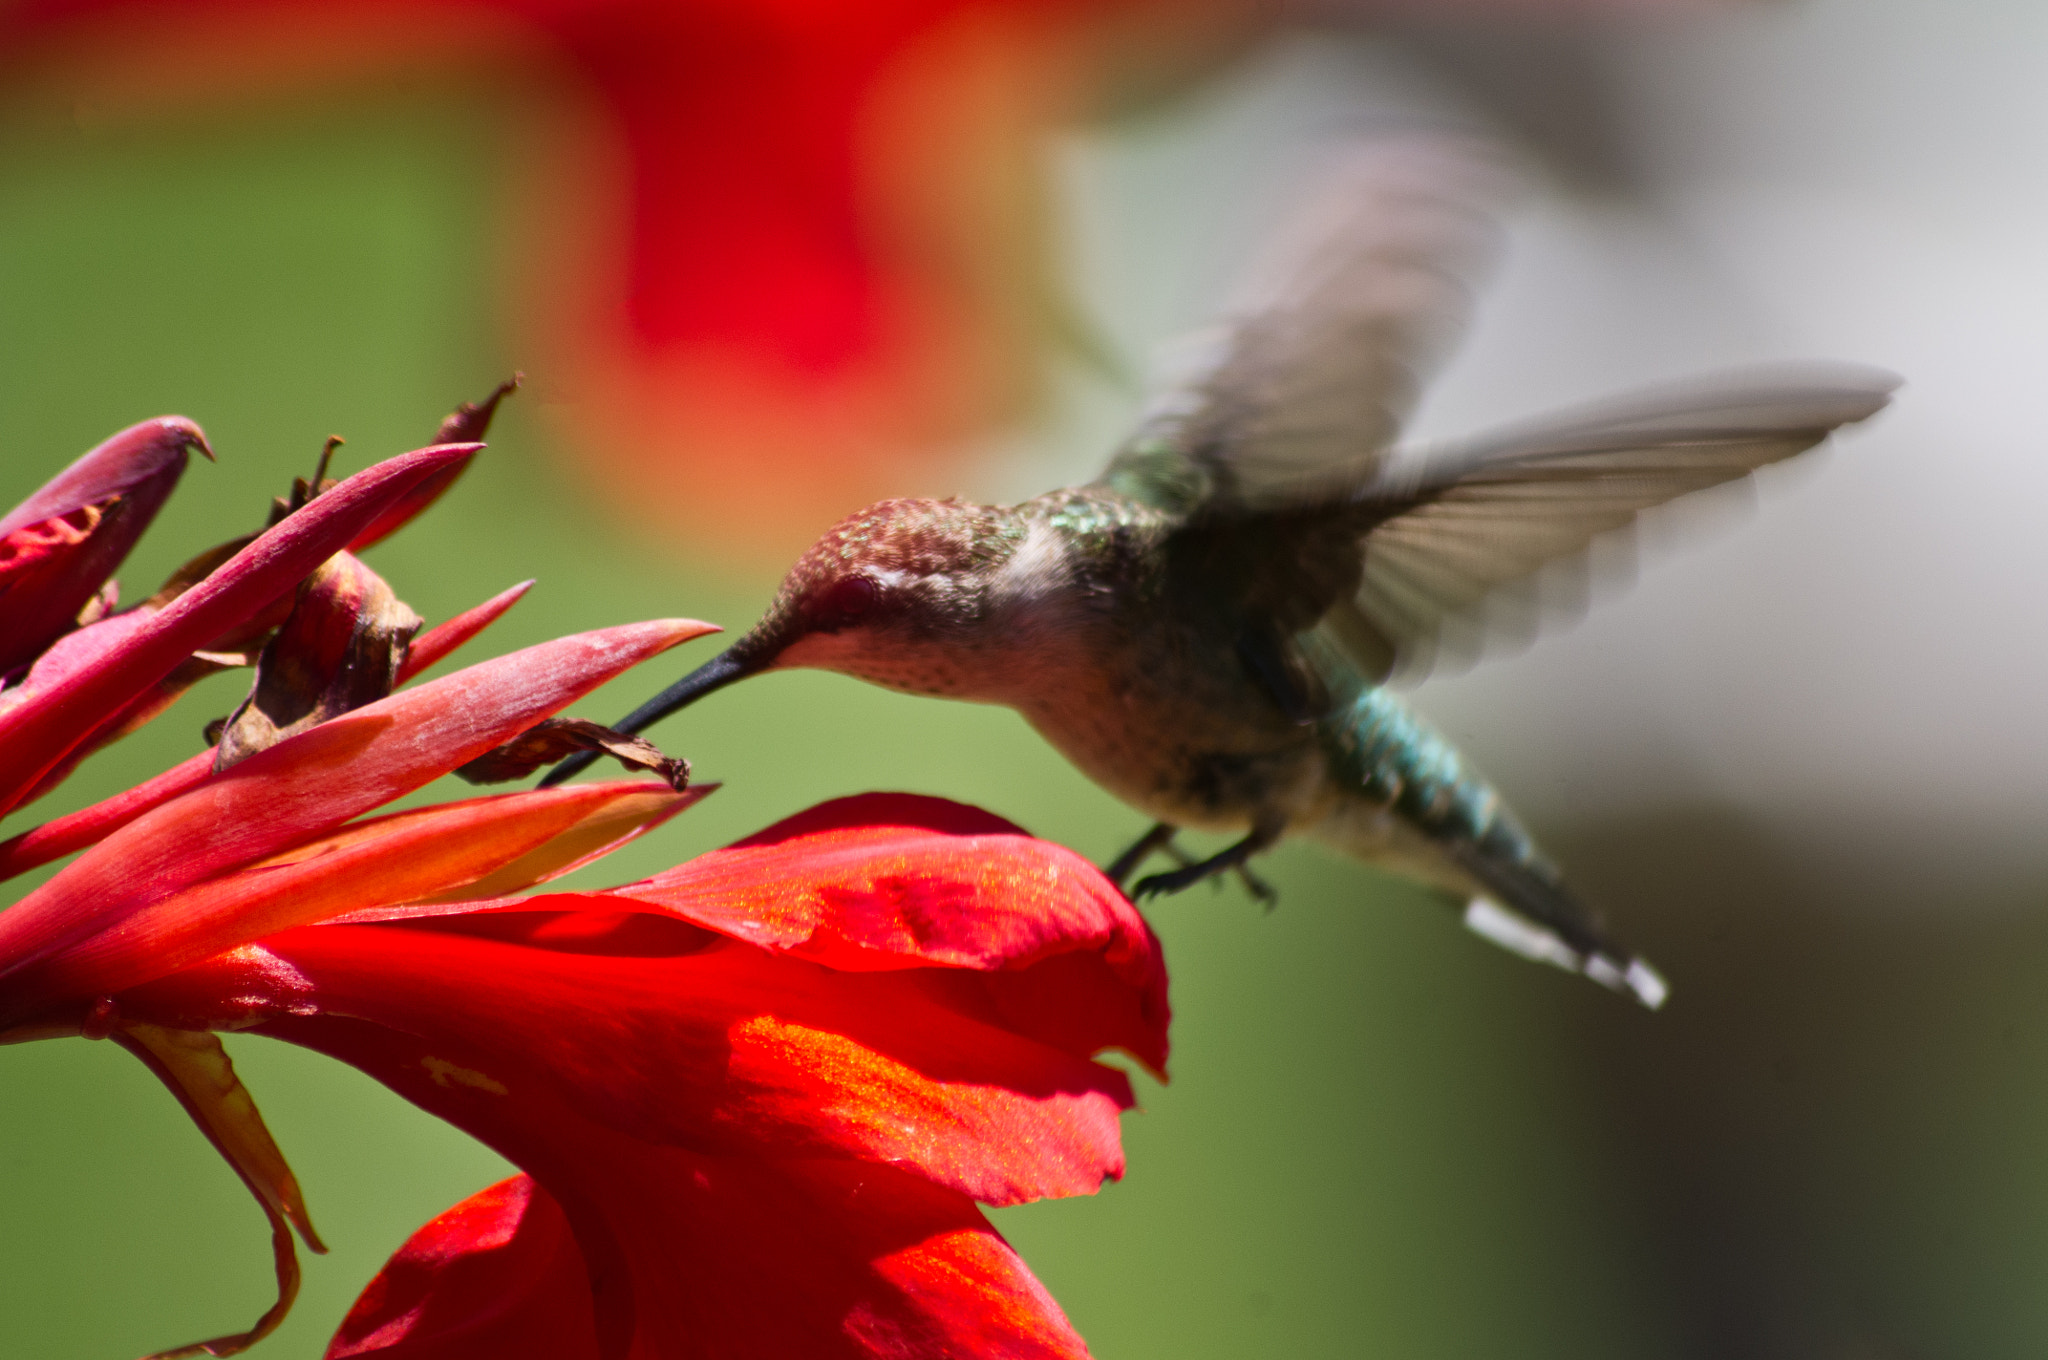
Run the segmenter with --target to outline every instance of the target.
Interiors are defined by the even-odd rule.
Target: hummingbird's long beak
[[[616,730],[635,734],[708,694],[764,668],[774,655],[756,646],[748,646],[745,638],[695,669],[613,725]],[[582,751],[563,760],[539,781],[538,787],[552,787],[578,774],[600,758],[597,751]]]

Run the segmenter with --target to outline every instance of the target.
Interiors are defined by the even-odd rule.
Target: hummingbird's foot
[[[1206,879],[1234,870],[1243,874],[1253,895],[1263,901],[1277,899],[1271,888],[1245,870],[1246,862],[1254,855],[1271,846],[1280,836],[1277,830],[1255,829],[1251,834],[1215,855],[1173,871],[1149,876],[1139,882],[1131,894],[1132,900],[1138,901],[1150,896],[1177,893]]]
[[[1171,824],[1162,822],[1156,824],[1143,836],[1128,848],[1103,870],[1105,876],[1121,890],[1128,876],[1154,853],[1163,849],[1181,859],[1182,864],[1187,863],[1186,857],[1180,855],[1173,844],[1178,828]]]
[[[1278,905],[1278,893],[1270,884],[1257,875],[1244,862],[1232,866],[1232,871],[1248,894],[1269,912]],[[1176,845],[1169,843],[1165,848],[1167,853],[1183,867],[1195,865],[1196,859]],[[1215,892],[1221,892],[1224,886],[1222,874],[1215,874],[1208,879]]]
[[[1269,913],[1277,907],[1279,899],[1277,891],[1265,880],[1254,873],[1247,864],[1234,865],[1234,871],[1248,894]]]

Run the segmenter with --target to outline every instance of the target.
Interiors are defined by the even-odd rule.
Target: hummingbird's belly
[[[1022,709],[1027,720],[1076,766],[1113,795],[1157,820],[1180,826],[1223,831],[1246,830],[1257,824],[1286,828],[1319,819],[1328,812],[1325,764],[1311,730],[1286,724],[1242,720],[1183,704],[1150,704],[1127,692],[1095,697],[1092,702],[1038,703]]]

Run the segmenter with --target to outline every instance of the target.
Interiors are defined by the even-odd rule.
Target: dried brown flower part
[[[389,536],[429,507],[458,480],[473,459],[473,454],[427,477],[356,537],[349,549],[359,552]],[[513,378],[499,385],[482,403],[463,403],[442,422],[434,441],[436,445],[482,443],[500,402],[520,386],[524,374],[515,374]]]
[[[250,696],[228,719],[220,737],[214,768],[221,771],[288,736],[389,695],[412,638],[424,622],[373,570],[345,551],[324,562],[300,588],[290,614],[261,651]]]
[[[468,782],[479,784],[507,782],[523,778],[576,752],[589,751],[611,756],[630,769],[644,769],[654,773],[679,792],[689,787],[690,765],[686,759],[668,757],[647,740],[582,720],[550,718],[454,771]]]

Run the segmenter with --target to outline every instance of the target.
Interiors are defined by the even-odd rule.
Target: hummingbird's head
[[[902,691],[984,698],[992,665],[991,612],[1000,576],[1024,536],[1020,527],[1003,510],[955,501],[900,499],[878,503],[836,524],[796,561],[763,618],[746,635],[625,720],[632,732],[734,681],[763,671],[800,667],[834,670]]]
[[[961,693],[968,656],[982,649],[990,615],[993,583],[1022,536],[1009,518],[995,508],[956,501],[900,499],[880,502],[836,524],[797,560],[763,619],[731,648],[761,669],[805,667],[839,671],[894,688],[930,693]]]

